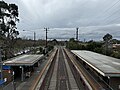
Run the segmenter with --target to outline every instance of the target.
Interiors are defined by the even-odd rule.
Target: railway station
[[[86,70],[90,73],[92,77],[96,79],[98,83],[102,85],[102,87],[106,88],[105,87],[106,85],[109,89],[107,90],[119,90],[120,88],[120,60],[118,59],[103,55],[89,51],[81,50],[72,50],[71,52],[73,53],[76,58],[76,60],[78,60],[81,64],[82,65],[84,66]]]
[[[96,53],[90,51],[72,50],[71,51],[67,49],[62,47],[58,47],[50,56],[51,57],[47,64],[46,64],[44,68],[38,77],[38,78],[33,86],[31,86],[31,90],[57,90],[55,89],[64,90],[70,90],[68,89],[75,90],[119,90],[120,84],[120,63],[119,59],[117,59],[103,55]]]
[[[24,81],[24,78],[29,77],[31,76],[33,71],[34,71],[34,68],[39,66],[40,62],[43,57],[43,55],[33,55],[35,54],[31,55],[30,54],[28,55],[21,55],[14,58],[12,58],[8,60],[3,63],[4,67],[3,65],[3,71],[5,75],[3,76],[6,76],[2,78],[8,78],[8,81],[11,81],[11,78],[14,74],[14,78],[21,78],[21,81]]]
[[[120,8],[120,0],[0,0],[0,90],[120,90]]]
[[[9,75],[7,75],[12,77],[10,72],[12,72],[12,75],[14,70],[14,77],[16,78],[18,77],[22,82],[20,86],[15,88],[22,90],[57,90],[55,89],[64,90],[119,90],[120,88],[120,60],[93,52],[84,50],[69,50],[64,47],[55,47],[49,54],[45,63],[44,63],[42,69],[41,66],[38,64],[42,64],[40,62],[43,58],[45,56],[41,55],[22,55],[11,59],[4,62],[3,65],[3,71],[9,72]],[[26,83],[26,81],[25,77],[30,77]],[[41,69],[36,70],[36,67]],[[9,76],[7,80],[11,80],[9,78]],[[34,72],[33,74],[32,76],[32,72]],[[4,77],[5,78],[8,76]],[[34,76],[35,74],[35,78]]]

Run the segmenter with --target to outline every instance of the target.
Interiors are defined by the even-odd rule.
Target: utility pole
[[[79,28],[77,26],[76,31],[76,41],[78,41],[78,32]]]
[[[34,31],[34,43],[36,39],[36,33]]]
[[[44,28],[46,33],[46,41],[45,46],[47,49],[47,40],[48,36],[47,38],[48,29],[50,28]]]
[[[50,28],[44,28],[46,33],[46,37],[45,46],[45,53],[47,53],[47,45],[48,47],[47,43],[48,45],[47,40],[48,36],[47,38],[48,29]]]
[[[35,53],[35,43],[36,37],[36,33],[34,31],[34,55]]]

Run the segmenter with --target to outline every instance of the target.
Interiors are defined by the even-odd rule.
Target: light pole
[[[2,65],[3,67],[2,60],[1,50],[1,46],[0,49],[0,62],[1,74],[1,81],[3,81],[3,71],[2,68],[3,70]]]
[[[33,34],[34,45],[33,43],[34,50],[34,54],[35,52],[35,44],[36,36],[36,32],[34,31],[24,30],[22,31],[32,32]]]
[[[12,72],[13,76],[13,84],[14,90],[16,90],[16,84],[14,80],[15,71],[14,73],[14,71]]]

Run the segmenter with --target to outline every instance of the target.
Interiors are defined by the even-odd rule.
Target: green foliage
[[[72,50],[86,50],[93,51],[98,53],[102,53],[103,48],[102,47],[103,43],[102,42],[98,42],[92,41],[92,40],[86,43],[82,43],[76,42],[72,37],[67,44],[67,46],[66,47]]]
[[[18,6],[14,4],[7,4],[6,2],[2,1],[0,1],[0,13],[1,11],[0,18],[0,26],[1,28],[0,32],[2,40],[3,39],[8,41],[6,42],[5,43],[10,46],[10,42],[11,43],[14,44],[11,42],[14,42],[12,41],[18,37],[16,36],[20,34],[19,33],[16,29],[17,29],[16,25],[16,21],[17,23],[19,21],[18,16]]]
[[[74,38],[70,38],[69,42],[75,42]]]
[[[112,39],[112,43],[114,44],[118,43],[116,44],[120,44],[120,40],[114,39]]]
[[[100,50],[102,46],[102,43],[101,42],[97,42],[91,41],[93,42],[88,42],[87,46],[86,44],[86,49],[90,51],[101,52],[100,51],[102,50]],[[97,50],[98,50],[99,51],[97,51]]]
[[[6,53],[5,54],[6,57],[8,57],[11,55],[7,55],[12,53],[12,49],[16,41],[17,37],[19,34],[19,32],[15,29],[17,29],[16,24],[19,20],[18,17],[19,13],[18,15],[18,6],[14,4],[9,4],[3,1],[0,1],[0,39],[4,40],[3,41],[4,46],[3,44],[4,47],[6,48],[4,49]]]
[[[48,45],[48,49],[47,47],[48,51],[49,51],[53,49],[55,47],[51,45]]]
[[[120,52],[116,51],[115,51],[110,55],[113,57],[120,59]]]
[[[103,51],[102,47],[96,47],[94,50],[94,52],[101,53],[103,53]]]
[[[113,41],[112,39],[112,35],[108,34],[106,34],[103,38],[105,42],[96,42],[92,40],[88,42],[84,43],[81,42],[81,43],[74,40],[74,38],[72,38],[68,41],[70,42],[67,42],[67,46],[66,47],[72,50],[87,50],[95,52],[102,54],[103,54],[117,58],[119,58],[120,60],[120,49],[115,50],[117,49],[113,50],[112,47],[112,43],[120,43],[120,41],[115,39]],[[111,48],[108,48],[108,44],[109,46]]]
[[[72,50],[82,50],[86,48],[84,45],[80,44],[76,41],[75,42],[74,38],[72,38],[68,41],[70,42],[67,42],[67,46],[66,47]]]

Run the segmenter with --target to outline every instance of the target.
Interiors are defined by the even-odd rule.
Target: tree
[[[75,42],[75,39],[74,38],[70,38],[69,42]]]
[[[104,41],[107,42],[111,40],[112,38],[112,34],[111,36],[108,32],[103,38]]]
[[[58,44],[58,41],[55,39],[52,40],[52,41],[54,45]]]
[[[77,40],[76,42],[74,38],[70,38],[69,42],[67,42],[67,46],[66,47],[72,50],[80,50],[85,48],[83,44],[82,46],[80,43],[79,44]]]
[[[108,50],[108,46],[110,46],[112,38],[112,34],[111,36],[108,32],[103,38],[103,39],[105,42],[105,54],[108,55],[111,53],[111,50]]]
[[[89,41],[86,46],[86,49],[91,51],[98,52],[100,53],[102,45],[102,43],[101,42]]]
[[[17,29],[16,24],[19,20],[18,17],[19,13],[18,15],[18,6],[14,4],[7,4],[6,2],[2,1],[0,1],[0,38],[3,40],[5,48],[6,48],[5,51],[6,51],[6,55],[11,52],[14,45],[16,41],[17,37],[19,34],[19,32],[15,29]]]

